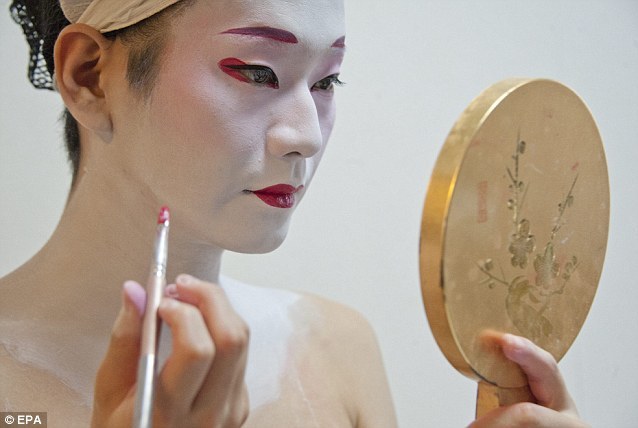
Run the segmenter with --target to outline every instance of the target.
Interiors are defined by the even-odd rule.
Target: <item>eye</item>
[[[279,84],[278,79],[274,72],[269,68],[265,66],[249,65],[242,66],[236,66],[233,68],[247,79],[253,83],[258,85],[262,85],[274,88],[278,88]]]
[[[220,69],[232,77],[243,82],[250,83],[259,86],[264,86],[276,89],[279,87],[279,81],[272,69],[266,66],[246,64],[239,60],[229,58],[219,62]]]
[[[339,80],[339,74],[334,74],[329,76],[328,76],[314,84],[311,89],[313,91],[329,91],[333,90],[335,85],[340,86],[344,85],[345,83]]]

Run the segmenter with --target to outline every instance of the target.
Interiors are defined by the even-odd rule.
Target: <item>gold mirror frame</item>
[[[526,387],[527,381],[520,368],[506,359],[499,350],[491,349],[483,336],[490,331],[508,332],[528,337],[560,360],[572,344],[583,324],[595,295],[605,255],[609,222],[609,188],[606,162],[601,138],[590,111],[575,93],[560,83],[545,79],[508,79],[492,85],[470,103],[450,132],[434,167],[423,209],[420,248],[420,269],[422,296],[429,324],[439,347],[448,360],[458,371],[482,384],[512,390]]]

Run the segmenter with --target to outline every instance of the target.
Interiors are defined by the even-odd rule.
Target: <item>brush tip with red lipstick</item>
[[[168,224],[170,219],[170,212],[168,207],[163,205],[160,209],[158,217],[158,224]]]

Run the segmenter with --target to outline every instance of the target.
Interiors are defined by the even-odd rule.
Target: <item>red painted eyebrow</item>
[[[228,29],[220,34],[233,34],[244,35],[267,38],[286,43],[294,44],[298,43],[296,36],[290,32],[285,30],[269,27],[244,27],[240,28]]]
[[[332,45],[331,47],[340,48],[345,48],[345,36],[341,36],[343,37],[338,38]]]

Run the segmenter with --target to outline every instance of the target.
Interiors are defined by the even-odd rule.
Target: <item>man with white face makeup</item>
[[[78,140],[73,185],[65,211],[49,243],[28,262],[0,281],[4,296],[0,304],[0,374],[5,410],[39,406],[49,412],[49,425],[54,426],[129,426],[133,412],[142,307],[145,296],[142,286],[128,279],[143,277],[147,273],[154,216],[159,206],[167,203],[172,212],[168,278],[173,280],[158,313],[171,332],[162,338],[164,360],[157,389],[155,419],[157,426],[393,427],[397,424],[374,333],[356,312],[320,298],[250,286],[219,276],[223,250],[259,253],[273,250],[284,240],[292,212],[306,191],[331,133],[335,117],[334,91],[345,49],[344,9],[341,0],[117,1],[67,1],[36,5],[36,10],[23,15],[34,21],[42,9],[63,10],[67,20],[55,43],[55,82],[76,127]],[[538,426],[581,426],[552,359],[528,343],[505,337],[502,344],[507,355],[522,366],[537,384],[537,399],[548,406],[520,406],[488,415],[483,423],[507,425],[540,417]]]

